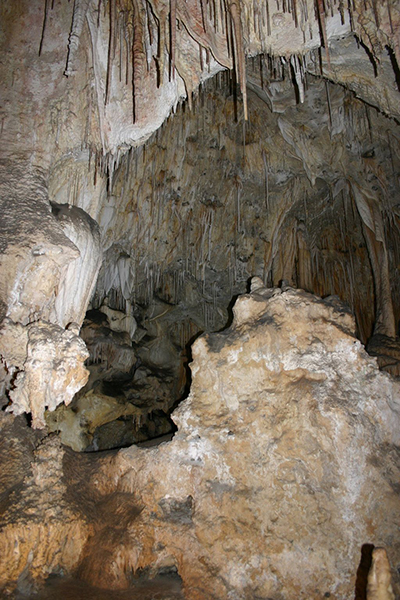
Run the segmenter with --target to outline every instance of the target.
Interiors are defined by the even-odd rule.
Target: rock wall
[[[25,538],[18,560],[8,551],[30,523],[42,523],[42,508],[25,511],[25,489],[8,495],[3,510],[1,582],[10,591],[22,571],[38,581],[60,566],[94,585],[107,588],[129,588],[132,574],[145,570],[151,574],[177,567],[187,600],[275,598],[279,600],[329,598],[344,600],[353,597],[363,545],[385,546],[393,571],[394,594],[398,591],[399,538],[394,526],[400,518],[398,501],[400,393],[399,383],[381,371],[354,335],[354,318],[337,298],[322,299],[294,288],[267,289],[255,278],[251,293],[240,297],[234,307],[234,322],[227,331],[201,336],[193,345],[192,384],[190,395],[172,415],[179,428],[172,441],[153,448],[132,447],[103,457],[75,455],[62,463],[69,492],[49,503],[59,518],[72,512],[86,535],[86,546],[78,535],[73,564],[67,562],[70,550],[61,544],[51,520],[46,522],[47,549],[57,560],[40,565],[42,548],[33,535]],[[56,437],[39,447],[32,469],[37,484],[28,488],[33,508],[35,495],[41,493],[40,507],[48,502],[45,482],[50,475],[35,467],[43,451],[56,451]],[[77,480],[83,474],[82,489]]]

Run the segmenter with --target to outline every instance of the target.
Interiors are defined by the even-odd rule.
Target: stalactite
[[[321,36],[323,41],[326,54],[327,65],[329,70],[331,69],[327,34],[326,30],[325,11],[324,7],[323,0],[316,0],[317,6],[317,10],[320,27],[321,32]]]
[[[113,60],[114,56],[115,46],[115,11],[116,9],[115,4],[115,0],[109,0],[109,41],[108,46],[107,69],[106,77],[105,98],[105,105],[107,105],[109,100],[109,96],[111,87],[112,67]]]
[[[244,120],[248,120],[247,100],[246,79],[245,56],[242,27],[240,11],[240,6],[237,0],[227,0],[233,24],[234,41],[235,49],[238,79],[240,83],[240,87],[243,98]]]
[[[296,29],[297,27],[298,29],[298,22],[297,5],[297,0],[293,0],[293,16]]]
[[[256,35],[258,35],[258,37],[262,37],[260,36],[259,25],[258,12],[256,7],[253,2],[252,8],[253,20],[253,28]]]
[[[204,2],[207,0],[200,0],[201,13],[202,17],[202,22],[204,33],[207,33],[207,26],[206,9],[204,5]]]
[[[330,97],[329,86],[329,84],[326,80],[325,83],[325,87],[327,100],[329,119],[330,129],[331,131],[333,126],[332,115],[332,109]]]
[[[392,18],[391,8],[390,4],[390,0],[386,0],[386,4],[387,8],[388,16],[390,27],[391,32],[392,36],[394,34],[394,30]]]
[[[41,37],[38,54],[40,57],[42,51],[45,33],[47,23],[49,8],[49,0],[45,0],[44,14],[43,21]]]
[[[300,103],[304,103],[305,94],[304,91],[304,71],[299,57],[295,55],[292,55],[291,62],[299,94],[299,99]]]
[[[348,0],[348,11],[350,23],[351,31],[354,31],[354,22],[353,9],[352,5],[351,0]]]
[[[375,0],[371,0],[374,17],[376,25],[376,26],[379,30],[380,25],[380,21],[379,17],[377,1]]]
[[[241,186],[237,185],[236,193],[237,199],[237,220],[236,218],[237,225],[236,230],[239,234],[240,233],[241,223]]]
[[[67,60],[64,75],[68,77],[71,76],[75,69],[75,63],[77,59],[77,53],[85,19],[87,13],[90,0],[75,0],[74,5],[71,29],[69,36]],[[99,7],[99,15],[100,13],[100,5]],[[46,6],[48,1],[46,0]]]
[[[267,35],[270,36],[271,36],[271,23],[269,5],[269,0],[265,0],[266,4],[267,22]]]
[[[393,178],[395,175],[395,167],[393,155],[393,151],[391,141],[390,131],[388,129],[387,133],[388,147],[390,156],[392,171]]]
[[[214,0],[213,0],[214,12],[214,28],[217,33],[219,29],[219,22],[220,18],[219,17],[218,10],[219,2]]]
[[[143,41],[144,35],[143,28],[145,8],[140,0],[133,0],[133,29],[132,58],[132,83],[133,105],[133,122],[137,122],[138,115],[136,83],[142,81],[145,76],[146,69],[144,68],[144,64],[147,63],[147,59],[145,50],[143,46]]]
[[[170,63],[169,76],[170,82],[175,76],[175,63],[176,41],[176,0],[170,0],[170,11],[169,15],[170,29]]]
[[[263,149],[262,154],[264,168],[265,184],[265,206],[268,214],[269,212],[269,171],[267,158],[266,154]]]

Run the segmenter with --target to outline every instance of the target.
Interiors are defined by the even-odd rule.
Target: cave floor
[[[127,590],[111,590],[95,588],[84,582],[77,579],[58,577],[50,577],[47,581],[45,587],[40,590],[35,596],[35,600],[52,600],[61,598],[64,600],[184,600],[184,596],[181,588],[181,581],[179,577],[170,575],[162,575],[150,580],[139,580],[133,584],[131,588]],[[17,593],[16,600],[27,600],[33,597],[29,594]]]

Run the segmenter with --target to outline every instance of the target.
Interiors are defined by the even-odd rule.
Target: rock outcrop
[[[323,299],[285,285],[283,289],[264,288],[260,279],[252,282],[252,292],[237,299],[232,326],[223,332],[201,336],[193,345],[192,382],[190,395],[172,415],[179,428],[172,441],[153,448],[132,447],[97,459],[86,479],[79,510],[85,513],[88,497],[95,501],[103,518],[94,522],[85,550],[79,545],[79,561],[74,563],[81,578],[93,585],[103,587],[130,587],[130,575],[144,570],[153,574],[175,567],[182,579],[187,600],[251,600],[255,598],[348,600],[353,594],[363,544],[385,547],[393,568],[400,562],[400,541],[394,529],[400,518],[400,505],[398,496],[400,428],[400,383],[381,371],[354,335],[354,317],[335,297]],[[17,567],[8,567],[9,552],[2,568],[2,581],[18,578],[18,571],[30,572],[41,546],[33,547]],[[14,514],[13,534],[3,528],[0,536],[11,548],[13,535],[18,536],[18,522],[24,521],[15,507],[7,506],[3,518]],[[394,593],[400,588],[396,569],[392,570]],[[60,549],[59,564],[64,564],[65,548]],[[52,532],[48,544],[59,543]],[[35,513],[27,520],[42,518]]]
[[[351,598],[362,545],[366,542],[386,546],[393,565],[400,560],[400,543],[392,528],[400,517],[400,507],[397,488],[400,403],[400,385],[378,371],[375,359],[370,358],[354,335],[353,318],[336,298],[323,300],[300,291],[260,288],[236,301],[233,326],[224,332],[203,336],[193,344],[192,383],[190,396],[173,414],[179,430],[171,443],[147,451],[132,447],[117,454],[113,470],[120,473],[118,489],[134,493],[143,510],[131,533],[135,541],[125,560],[133,569],[150,566],[155,569],[175,563],[184,582],[187,599],[275,597],[314,599],[325,595],[340,600]]]

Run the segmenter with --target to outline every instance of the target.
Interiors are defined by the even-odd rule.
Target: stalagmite
[[[384,548],[375,548],[372,553],[372,564],[368,575],[367,594],[367,600],[395,600],[395,598],[391,583],[391,577],[390,566],[386,551]]]

